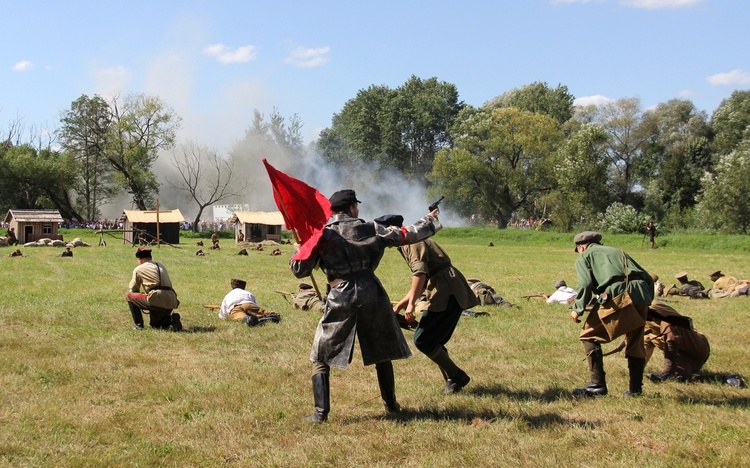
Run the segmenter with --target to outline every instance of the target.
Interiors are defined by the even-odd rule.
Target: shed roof
[[[229,222],[232,223],[240,222],[244,224],[284,225],[284,219],[280,211],[270,212],[250,212],[236,211]]]
[[[123,218],[124,218],[134,223],[156,223],[157,219],[156,215],[157,215],[156,211],[123,210]],[[159,223],[177,223],[184,222],[185,220],[179,209],[174,209],[172,210],[159,210]]]
[[[64,221],[58,210],[9,210],[4,221],[9,222],[13,219],[19,222],[55,222],[60,223]]]

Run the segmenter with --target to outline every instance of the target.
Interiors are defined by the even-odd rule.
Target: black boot
[[[327,421],[327,416],[330,410],[330,398],[329,373],[319,373],[312,376],[312,382],[315,407],[315,411],[312,415],[304,417],[305,419],[317,424]]]
[[[396,413],[402,409],[396,400],[395,391],[395,381],[392,363],[389,361],[382,363],[376,364],[376,369],[379,387],[383,403],[387,412],[390,413]]]
[[[670,341],[666,343],[664,351],[664,367],[662,372],[658,374],[646,374],[646,377],[655,383],[660,383],[674,377],[677,359],[678,357],[678,352],[677,343]]]
[[[179,332],[183,330],[183,327],[181,321],[181,317],[179,313],[172,313],[171,318],[171,322],[172,330],[176,332]]]
[[[643,374],[646,362],[644,358],[636,358],[628,357],[629,383],[629,390],[623,394],[626,396],[638,396],[642,395],[642,388]]]
[[[144,330],[144,321],[141,309],[134,304],[128,301],[129,308],[135,325],[134,328],[136,330]]]
[[[577,388],[573,390],[573,396],[582,397],[580,396],[593,397],[607,395],[608,391],[606,383],[603,361],[603,355],[600,344],[587,341],[583,341],[590,373],[590,383],[582,388]]]

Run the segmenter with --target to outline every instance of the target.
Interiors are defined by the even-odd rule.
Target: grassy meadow
[[[541,298],[521,299],[522,295],[551,291],[559,277],[575,287],[573,235],[527,231],[483,229],[446,229],[435,237],[465,276],[482,278],[517,308],[476,307],[490,316],[463,317],[447,349],[473,379],[461,394],[443,396],[439,370],[412,346],[413,358],[394,362],[398,399],[405,412],[386,417],[379,396],[374,367],[363,367],[358,347],[348,371],[332,370],[330,422],[317,427],[301,419],[313,410],[308,354],[319,314],[294,310],[276,290],[295,291],[299,282],[288,272],[289,245],[281,246],[282,256],[251,250],[246,258],[226,239],[221,249],[196,258],[194,239],[183,238],[181,246],[154,249],[154,259],[166,265],[181,302],[183,333],[134,329],[124,298],[135,262],[134,249],[108,237],[106,247],[97,247],[99,237],[89,230],[64,231],[66,238],[81,237],[93,246],[75,248],[73,258],[59,258],[61,248],[22,248],[27,257],[8,258],[11,248],[0,248],[0,267],[4,272],[0,298],[0,466],[552,466],[746,466],[750,464],[750,390],[708,383],[657,385],[645,380],[643,398],[627,398],[627,365],[622,353],[604,358],[610,396],[594,400],[571,398],[570,390],[589,381],[578,333],[581,327],[570,320],[566,307],[546,305]],[[732,276],[750,278],[750,238],[737,236],[681,235],[657,237],[659,248],[651,252],[641,235],[604,236],[604,243],[624,248],[643,266],[669,284],[680,269],[709,286],[708,273],[718,268]],[[712,352],[704,371],[750,376],[750,299],[746,297],[696,301],[676,298],[669,305],[694,319],[695,327],[709,337]],[[245,279],[262,307],[281,313],[282,323],[255,328],[221,320],[201,304],[220,303],[233,277]],[[393,299],[400,299],[409,288],[410,274],[398,252],[387,251],[377,273]],[[662,357],[656,354],[646,372],[661,371]]]

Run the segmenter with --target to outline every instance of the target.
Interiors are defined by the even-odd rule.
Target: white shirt
[[[577,297],[577,292],[572,288],[565,286],[561,286],[546,300],[547,304],[559,303],[562,304],[570,304]]]
[[[253,294],[243,289],[235,288],[228,293],[223,300],[220,307],[219,318],[224,319],[228,318],[233,308],[241,304],[250,303],[257,305],[256,300]]]

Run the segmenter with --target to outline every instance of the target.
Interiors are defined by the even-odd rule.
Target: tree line
[[[277,153],[293,159],[315,151],[328,163],[352,173],[378,168],[397,171],[408,179],[425,186],[430,198],[445,196],[444,206],[479,224],[504,228],[517,219],[532,217],[549,219],[551,228],[562,231],[591,227],[612,232],[638,232],[649,218],[668,229],[709,229],[746,234],[750,225],[750,208],[747,199],[750,179],[750,91],[734,91],[710,116],[686,99],[674,99],[645,110],[638,98],[625,98],[596,105],[576,106],[567,86],[537,82],[503,93],[477,108],[460,101],[457,86],[434,79],[412,77],[396,89],[377,84],[361,90],[332,117],[331,126],[321,132],[318,139],[305,146],[301,134],[302,122],[296,114],[287,120],[275,109],[268,118],[256,110],[244,136],[224,155],[197,142],[175,142],[181,118],[160,98],[141,94],[110,98],[83,95],[61,113],[60,128],[45,141],[23,141],[21,127],[11,124],[0,147],[0,208],[57,208],[65,218],[79,221],[97,219],[101,207],[125,191],[132,197],[132,205],[140,210],[152,209],[160,188],[153,166],[160,153],[167,152],[176,176],[166,178],[167,185],[183,191],[199,210],[193,225],[198,225],[205,207],[221,201],[240,198],[249,180],[239,177],[251,160]]]

